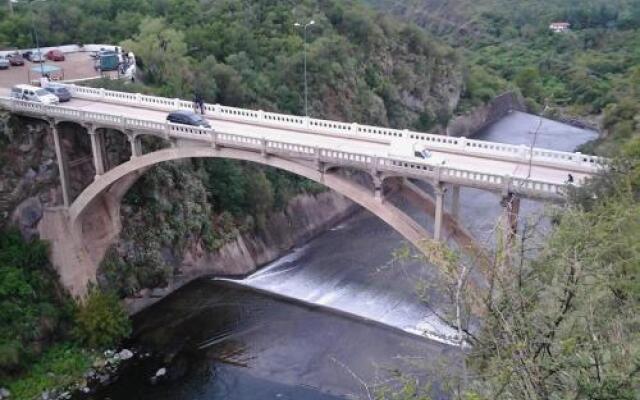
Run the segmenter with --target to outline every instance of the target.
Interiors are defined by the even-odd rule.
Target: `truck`
[[[120,59],[118,54],[114,51],[100,51],[100,52],[96,60],[96,64],[95,69],[101,71],[113,71],[118,69],[120,63]]]

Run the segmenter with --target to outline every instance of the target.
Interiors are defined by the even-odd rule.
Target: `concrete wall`
[[[174,276],[167,287],[151,290],[143,289],[137,295],[124,299],[130,312],[135,313],[156,302],[168,294],[197,278],[210,275],[221,276],[236,276],[248,274],[284,255],[294,247],[301,245],[347,217],[358,208],[349,200],[334,192],[328,191],[315,195],[303,194],[295,197],[289,202],[285,210],[271,215],[266,231],[261,234],[240,234],[234,239],[215,252],[208,252],[203,249],[201,243],[191,243],[177,269],[178,273]]]
[[[489,104],[475,108],[468,113],[457,117],[451,120],[447,127],[447,135],[458,137],[471,137],[478,132],[501,119],[507,114],[512,111],[526,111],[524,101],[520,96],[513,92],[506,92],[492,100]]]

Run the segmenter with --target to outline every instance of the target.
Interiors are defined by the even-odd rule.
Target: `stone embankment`
[[[447,135],[458,137],[470,137],[483,129],[496,122],[512,111],[526,111],[524,100],[521,96],[513,92],[506,92],[485,105],[477,107],[466,114],[456,117],[450,121],[447,127]]]
[[[290,200],[285,210],[271,215],[266,231],[260,234],[239,233],[234,239],[228,242],[215,252],[209,252],[203,249],[201,243],[194,243],[185,253],[175,275],[167,287],[150,290],[145,288],[134,297],[130,297],[125,300],[130,312],[135,313],[150,305],[189,282],[197,278],[210,275],[223,276],[242,276],[250,273],[262,266],[283,256],[293,248],[306,242],[350,215],[356,210],[356,205],[346,198],[334,192],[327,191],[315,195],[301,194]]]

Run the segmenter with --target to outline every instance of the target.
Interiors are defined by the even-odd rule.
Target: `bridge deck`
[[[324,135],[302,129],[278,128],[239,121],[208,117],[211,125],[217,132],[241,135],[280,141],[310,146],[316,146],[350,152],[355,152],[380,157],[388,157],[391,150],[389,140],[378,140],[365,137],[352,136],[348,137],[335,135],[328,132]],[[542,181],[554,184],[564,184],[570,172],[578,182],[591,174],[577,171],[570,165],[564,168],[535,165],[530,165],[525,159],[521,162],[493,159],[488,156],[466,155],[440,149],[432,149],[433,157],[439,161],[444,160],[447,167],[451,167],[491,174]],[[150,109],[145,106],[126,105],[94,100],[73,98],[70,102],[62,104],[62,106],[79,110],[99,112],[159,122],[165,122],[168,111]],[[9,89],[0,88],[0,96],[8,96]]]

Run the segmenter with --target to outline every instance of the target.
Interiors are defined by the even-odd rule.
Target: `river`
[[[407,244],[396,232],[368,212],[360,211],[347,220],[282,258],[240,281],[209,278],[196,280],[134,317],[135,336],[130,344],[135,347],[152,350],[154,356],[131,365],[116,382],[90,397],[94,399],[228,399],[232,400],[364,398],[397,371],[412,372],[419,366],[421,383],[431,383],[433,398],[443,398],[438,385],[446,382],[456,367],[456,349],[437,338],[454,332],[435,315],[438,311],[438,296],[426,302],[415,293],[416,282],[429,282],[435,270],[414,259],[397,260],[393,252]],[[581,144],[597,137],[596,133],[515,111],[479,134],[476,138],[507,143],[529,145],[535,140],[536,146],[571,151]],[[498,195],[464,188],[461,192],[461,217],[469,229],[481,240],[491,243],[496,220],[501,211]],[[523,218],[541,212],[543,204],[523,200],[521,208]],[[432,218],[406,205],[406,210],[427,226],[432,225]],[[167,367],[167,378],[153,385],[149,378],[161,367]]]

